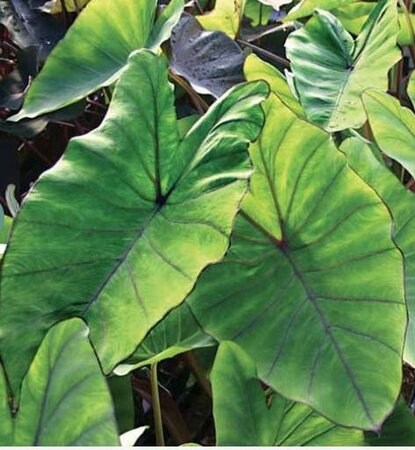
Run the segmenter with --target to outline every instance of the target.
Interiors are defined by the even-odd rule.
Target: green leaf
[[[158,324],[152,329],[134,353],[124,362],[115,368],[114,372],[118,375],[124,375],[135,369],[167,359],[196,348],[203,348],[216,345],[216,341],[204,332],[194,317],[187,303],[183,303],[172,311]]]
[[[195,16],[204,29],[212,31],[219,31],[223,32],[233,39],[237,36],[241,23],[246,0],[216,0],[215,6],[213,10],[203,15]]]
[[[85,97],[101,87],[109,85],[116,81],[125,67],[131,51],[145,47],[156,49],[168,36],[171,29],[178,20],[181,1],[173,1],[152,30],[157,0],[116,0],[92,0],[81,13],[66,35],[52,51],[42,70],[33,82],[27,94],[22,110],[10,120],[18,121],[23,118],[34,117],[63,107]],[[171,18],[167,17],[167,12],[172,13]]]
[[[272,92],[287,106],[298,115],[303,115],[304,111],[301,105],[292,93],[285,77],[273,66],[265,62],[255,55],[251,54],[246,58],[244,66],[244,72],[245,76],[248,81],[261,80],[265,80],[269,85]]]
[[[352,4],[358,0],[302,0],[299,4],[292,8],[288,15],[284,18],[284,22],[291,21],[306,17],[311,15],[318,9],[329,11],[333,9],[338,8]]]
[[[71,319],[52,328],[46,336],[23,382],[19,411],[13,420],[9,416],[0,428],[0,445],[27,446],[118,446],[118,437],[110,394],[107,386],[87,337],[87,327],[80,319]],[[0,385],[2,407],[0,417],[4,419],[5,410],[4,397],[5,382]]]
[[[311,121],[331,131],[360,127],[366,119],[360,96],[364,90],[370,88],[386,90],[388,86],[387,72],[402,56],[396,44],[398,28],[396,5],[394,0],[380,0],[365,24],[355,42],[352,37],[332,14],[319,10],[305,27],[291,34],[288,38],[286,44],[287,55],[291,61],[296,87],[307,116]]]
[[[390,95],[374,90],[367,90],[363,95],[362,99],[373,134],[377,144],[385,154],[397,161],[409,171],[414,178],[415,175],[415,116],[413,112],[407,108],[400,105],[399,101]]]
[[[338,424],[376,430],[391,411],[399,393],[401,378],[401,358],[407,319],[402,280],[403,274],[402,256],[391,239],[391,218],[387,209],[376,193],[349,168],[344,155],[335,148],[328,134],[300,119],[272,94],[266,108],[266,123],[259,141],[251,147],[251,155],[255,170],[250,183],[251,191],[245,198],[235,224],[231,247],[224,261],[205,270],[189,298],[189,304],[203,328],[216,339],[236,341],[255,361],[262,380],[286,397],[304,402]]]
[[[340,445],[357,446],[364,444],[362,431],[341,428],[316,413],[307,406],[287,400],[278,394],[273,394],[266,404],[265,393],[258,379],[255,365],[252,359],[235,343],[224,341],[219,347],[211,375],[213,391],[213,402],[217,444],[221,446],[332,446]],[[270,399],[271,405],[267,405]]]
[[[413,237],[415,233],[415,199],[414,194],[407,190],[394,175],[373,153],[368,145],[356,138],[351,138],[344,141],[340,148],[347,156],[349,165],[373,188],[387,205],[394,221],[393,234],[393,239],[402,252],[404,259],[404,279],[406,300],[409,318],[404,357],[405,361],[415,367],[415,286],[413,282],[413,273],[415,273],[415,241]]]
[[[74,316],[83,317],[91,329],[91,339],[106,373],[134,352],[147,333],[171,309],[181,303],[193,286],[201,270],[207,265],[221,259],[228,247],[233,221],[246,187],[251,170],[247,150],[248,145],[260,132],[264,118],[259,104],[268,94],[268,87],[263,81],[243,84],[229,91],[192,127],[183,140],[179,140],[175,114],[173,88],[167,78],[167,68],[163,59],[148,51],[138,51],[131,56],[128,68],[118,83],[107,116],[99,128],[86,135],[72,140],[62,160],[43,176],[32,190],[16,220],[2,269],[0,315],[1,354],[15,392],[35,350],[48,328],[58,321]]]

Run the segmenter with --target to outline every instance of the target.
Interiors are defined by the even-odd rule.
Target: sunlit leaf
[[[26,200],[16,220],[2,268],[0,314],[1,357],[16,391],[36,349],[48,328],[58,321],[74,316],[82,317],[91,328],[91,338],[105,372],[109,372],[120,362],[132,354],[150,329],[171,309],[180,304],[193,286],[201,270],[207,265],[221,259],[227,249],[234,218],[246,189],[251,170],[247,150],[248,143],[256,138],[263,124],[263,113],[259,104],[269,93],[265,82],[246,83],[228,91],[191,129],[183,140],[179,139],[174,107],[173,86],[168,82],[166,62],[149,51],[138,51],[131,56],[128,68],[118,83],[107,115],[100,127],[88,134],[72,140],[62,160],[42,176]]]
[[[372,187],[373,187],[388,207],[394,220],[393,239],[401,250],[404,257],[405,293],[409,316],[408,329],[406,335],[406,343],[404,357],[406,361],[415,367],[415,286],[413,282],[413,275],[415,271],[415,196],[403,186],[392,172],[377,158],[369,147],[362,141],[352,137],[342,143],[341,149],[347,156],[349,165]]]
[[[171,20],[163,16],[161,23],[155,25],[161,33],[156,37],[152,32],[157,0],[92,0],[86,7],[50,55],[40,74],[34,80],[27,94],[22,110],[12,120],[17,121],[23,118],[32,117],[61,108],[85,97],[99,88],[110,84],[116,81],[125,67],[131,51],[145,47],[156,49],[168,36],[169,32],[179,18],[176,7],[181,1],[175,1],[169,10],[172,14]]]
[[[305,27],[291,34],[288,38],[286,44],[287,55],[291,61],[291,66],[295,79],[295,84],[307,116],[313,122],[331,131],[360,127],[367,120],[360,97],[365,89],[376,88],[385,91],[388,86],[387,72],[402,55],[396,44],[398,29],[396,5],[394,0],[380,0],[355,41],[332,14],[319,10],[313,18],[308,21]]]
[[[395,98],[387,94],[374,90],[367,90],[363,95],[363,102],[371,128],[373,132],[376,142],[383,152],[400,163],[410,172],[412,176],[415,176],[415,114],[407,108],[400,105],[399,101]]]
[[[348,166],[344,155],[335,148],[326,132],[301,120],[273,95],[266,105],[266,123],[260,138],[250,149],[255,171],[250,183],[251,191],[244,199],[241,212],[237,217],[230,250],[222,263],[207,268],[201,276],[188,301],[202,327],[217,340],[232,340],[239,344],[256,362],[260,378],[284,396],[307,404],[338,424],[376,430],[392,409],[400,391],[402,354],[406,324],[406,309],[403,288],[403,270],[402,257],[391,238],[391,218],[388,210],[375,192]]]
[[[206,14],[197,16],[197,19],[204,29],[212,31],[219,31],[223,32],[233,39],[238,33],[242,18],[246,0],[216,0],[214,9]]]
[[[51,329],[42,343],[25,378],[23,384],[18,414],[12,420],[5,398],[5,383],[0,372],[0,400],[1,404],[0,415],[1,422],[0,433],[0,445],[27,446],[118,446],[118,437],[110,394],[89,341],[87,328],[81,320],[73,319],[55,326]]]

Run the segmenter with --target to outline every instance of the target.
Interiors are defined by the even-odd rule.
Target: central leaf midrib
[[[136,237],[132,240],[131,244],[127,246],[123,253],[116,263],[108,273],[97,290],[89,301],[84,309],[81,313],[81,317],[85,317],[90,308],[96,301],[116,272],[128,258],[129,255],[136,245],[138,241],[142,238],[152,222],[163,207],[167,200],[173,189],[170,189],[166,195],[163,194],[161,184],[160,161],[160,151],[159,128],[158,120],[159,118],[159,114],[157,100],[157,94],[152,79],[152,77],[145,66],[143,68],[148,78],[151,89],[153,106],[153,113],[154,131],[153,135],[154,139],[154,153],[155,175],[155,180],[154,182],[156,191],[155,208],[147,220],[142,229],[138,232]]]

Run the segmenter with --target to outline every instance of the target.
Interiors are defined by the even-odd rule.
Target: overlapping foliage
[[[401,393],[403,363],[415,366],[415,202],[411,188],[415,183],[415,154],[414,77],[408,77],[407,95],[403,91],[404,57],[415,67],[415,38],[408,4],[394,1],[306,0],[298,3],[276,0],[217,0],[213,2],[172,0],[162,7],[156,0],[33,2],[23,10],[20,2],[0,0],[1,20],[20,47],[34,41],[46,60],[38,76],[17,78],[17,114],[10,113],[7,124],[30,124],[83,105],[97,94],[110,105],[99,127],[71,140],[62,158],[36,181],[19,210],[8,188],[7,209],[17,217],[0,233],[0,445],[118,445],[120,429],[105,379],[124,376],[150,365],[155,426],[160,440],[157,363],[187,352],[218,347],[209,381],[190,358],[198,382],[212,396],[217,445],[415,445],[415,420]],[[51,50],[39,30],[57,14],[78,15],[63,38]],[[264,36],[284,34],[278,56],[257,45]],[[40,26],[26,28],[23,11]],[[193,106],[182,108],[183,97]],[[260,57],[277,62],[277,68]]]

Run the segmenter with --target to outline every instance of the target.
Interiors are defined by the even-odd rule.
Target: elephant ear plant
[[[399,46],[401,17],[412,24],[411,1],[378,0],[362,19],[358,2],[339,0],[304,0],[299,3],[267,0],[166,1],[146,0],[94,0],[54,2],[30,1],[25,8],[35,17],[66,23],[67,33],[52,49],[37,77],[29,82],[20,111],[8,112],[8,122],[29,123],[47,118],[74,129],[65,153],[17,197],[16,208],[9,209],[0,192],[6,214],[16,215],[1,232],[0,313],[0,445],[65,445],[176,444],[332,446],[415,445],[414,393],[415,341],[415,147],[414,78],[407,68],[415,66],[415,33]],[[18,2],[1,2],[5,27],[22,19]],[[63,108],[75,104],[87,107],[79,119],[58,118]],[[97,123],[87,126],[91,106],[105,112]],[[37,137],[22,142],[37,151]],[[197,416],[205,418],[202,426],[195,426]],[[358,28],[349,29],[352,20],[361,22]]]

